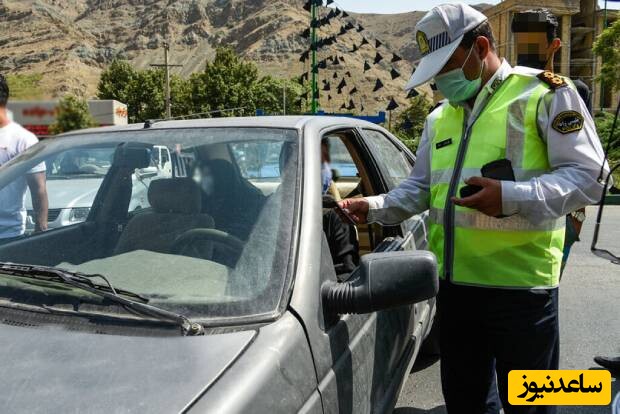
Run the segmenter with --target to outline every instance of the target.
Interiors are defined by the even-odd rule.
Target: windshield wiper
[[[204,329],[202,325],[184,316],[144,303],[123,297],[133,297],[148,303],[148,299],[135,293],[114,288],[105,276],[98,274],[87,274],[51,267],[0,262],[0,274],[63,283],[89,292],[126,307],[140,314],[152,317],[179,325],[184,336],[204,335]],[[92,278],[99,278],[105,281],[106,285],[94,284]]]

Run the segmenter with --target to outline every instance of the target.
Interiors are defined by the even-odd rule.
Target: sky
[[[448,2],[450,0],[336,0],[337,4],[344,9],[356,12],[371,13],[398,13],[416,10],[428,10],[437,5]],[[497,4],[499,0],[478,0],[474,1],[468,0],[464,2],[469,4],[486,3]],[[608,9],[620,9],[620,2],[614,2],[608,1]],[[600,7],[603,8],[604,4],[604,0],[599,0]]]

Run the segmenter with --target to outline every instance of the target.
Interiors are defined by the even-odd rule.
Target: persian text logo
[[[611,403],[611,375],[609,371],[598,370],[514,370],[509,372],[508,379],[508,400],[511,405],[607,405]]]

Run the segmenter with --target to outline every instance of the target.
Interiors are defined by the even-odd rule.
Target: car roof
[[[171,120],[153,121],[149,129],[158,129],[224,127],[252,127],[273,128],[296,129],[300,130],[311,127],[318,130],[330,127],[360,127],[367,128],[372,127],[377,128],[377,125],[366,121],[344,116],[318,116],[306,115],[304,116],[270,116],[236,117],[213,118],[182,120]],[[144,129],[146,123],[137,123],[128,125],[93,128],[69,132],[61,135],[64,136],[69,136],[87,133],[113,132],[139,130]]]

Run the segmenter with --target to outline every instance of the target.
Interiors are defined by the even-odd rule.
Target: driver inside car
[[[203,212],[209,215],[214,219],[216,229],[223,231],[242,240],[247,240],[267,199],[261,191],[240,175],[234,166],[228,161],[221,159],[200,161],[195,176],[201,187]]]

